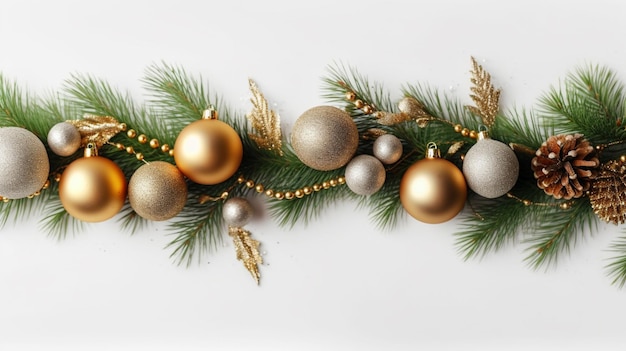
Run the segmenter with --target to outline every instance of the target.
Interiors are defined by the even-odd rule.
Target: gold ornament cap
[[[431,142],[430,141],[427,145],[427,151],[426,158],[430,159],[437,158],[441,158],[441,155],[440,150],[436,144],[437,143]]]
[[[84,157],[94,157],[98,156],[98,150],[95,143],[91,142],[85,146],[84,153]]]

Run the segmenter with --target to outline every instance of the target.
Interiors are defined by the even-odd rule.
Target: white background
[[[38,218],[9,225],[0,231],[0,349],[5,350],[241,350],[415,350],[474,349],[479,350],[570,349],[620,350],[626,345],[623,322],[626,311],[626,291],[611,286],[604,269],[611,241],[622,229],[602,224],[595,236],[586,236],[555,269],[537,272],[525,267],[523,246],[509,247],[480,261],[464,262],[454,249],[455,221],[442,225],[426,225],[407,218],[393,231],[381,232],[354,203],[339,203],[325,211],[319,220],[282,229],[269,217],[248,225],[266,253],[261,287],[256,286],[227,243],[188,270],[172,264],[164,247],[170,240],[160,225],[131,236],[119,231],[115,220],[87,227],[87,231],[59,243],[38,229]],[[326,66],[337,60],[354,66],[371,79],[383,82],[396,98],[403,82],[429,82],[468,101],[470,56],[475,56],[493,76],[495,84],[503,89],[502,107],[531,106],[541,94],[575,67],[588,63],[607,64],[626,80],[626,5],[620,1],[336,1],[289,2],[285,1],[19,1],[0,2],[0,71],[40,94],[59,88],[71,72],[91,73],[141,97],[140,79],[146,66],[161,61],[178,64],[209,79],[212,88],[242,115],[249,110],[247,78],[252,77],[280,112],[286,132],[302,111],[325,102],[319,97]]]

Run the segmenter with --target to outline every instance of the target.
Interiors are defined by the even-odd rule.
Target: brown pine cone
[[[581,197],[590,187],[590,181],[595,175],[600,164],[595,154],[595,150],[581,134],[551,136],[536,152],[536,156],[532,161],[532,168],[539,188],[543,189],[546,194],[553,196],[557,199],[569,199]]]

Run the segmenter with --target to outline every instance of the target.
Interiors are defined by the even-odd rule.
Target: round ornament
[[[347,164],[357,150],[359,139],[358,129],[355,123],[347,112],[331,106],[318,106],[305,111],[296,121],[291,132],[291,142],[297,156],[305,165],[316,170],[325,171],[337,169]]]
[[[15,127],[4,127],[0,129],[0,196],[9,199],[17,199],[26,197],[40,190],[43,186],[48,178],[50,166],[48,156],[44,145],[35,134],[23,128]]]
[[[463,170],[468,186],[476,193],[486,198],[497,198],[507,193],[513,188],[517,181],[519,174],[519,162],[513,150],[505,144],[496,140],[491,139],[486,131],[482,131],[478,133],[478,142],[470,148],[464,157],[463,166]]]
[[[129,202],[134,211],[138,213],[141,217],[154,221],[161,221],[170,219],[176,216],[183,208],[187,199],[187,186],[183,175],[175,166],[167,162],[161,161],[156,161],[144,165],[135,171],[130,180],[128,186],[128,194]]]
[[[386,172],[382,163],[375,157],[368,155],[360,155],[353,158],[348,164],[346,168],[345,177],[346,185],[355,193],[359,195],[370,195],[376,193],[384,184],[386,177]]]
[[[401,158],[403,150],[402,144],[399,138],[391,134],[384,134],[377,138],[373,145],[373,153],[375,157],[385,164],[392,164],[396,162]]]
[[[403,176],[400,185],[400,200],[405,210],[414,218],[425,223],[435,224],[444,222],[453,218],[463,209],[467,195],[467,186],[462,173],[454,164],[440,157],[439,150],[431,143],[426,157],[409,167]]]
[[[126,179],[121,169],[112,161],[106,158],[97,156],[96,145],[89,143],[85,150],[85,157],[73,161],[63,172],[59,185],[59,196],[62,204],[69,214],[82,221],[91,222],[99,222],[109,219],[119,212],[125,202],[127,191]]]
[[[221,183],[231,177],[239,168],[243,155],[243,146],[240,136],[231,126],[217,119],[217,115],[214,110],[208,110],[203,119],[191,123],[181,131],[176,140],[174,150],[174,158],[177,166],[184,175],[194,182],[205,185],[213,185]]]
[[[239,197],[229,199],[225,202],[223,207],[222,214],[226,224],[232,227],[242,227],[247,224],[251,220],[253,216],[254,210],[252,206],[247,199]]]
[[[53,126],[48,133],[47,138],[48,145],[55,154],[59,156],[69,156],[75,153],[81,147],[81,135],[77,128],[71,124],[66,122],[62,122]]]

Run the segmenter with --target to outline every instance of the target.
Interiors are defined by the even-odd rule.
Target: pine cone
[[[595,154],[595,150],[581,134],[563,135],[551,136],[536,152],[536,156],[532,161],[532,168],[539,188],[543,189],[546,194],[551,195],[558,199],[569,199],[581,197],[590,187],[590,181],[595,176],[600,163]]]
[[[592,183],[589,196],[590,202],[595,213],[602,220],[616,224],[621,224],[626,222],[626,164],[620,161],[613,160],[605,163]]]

